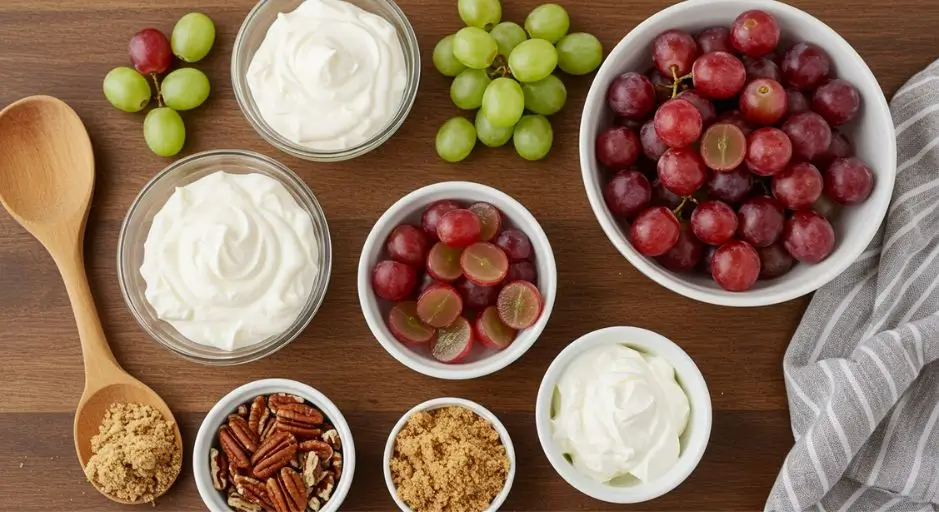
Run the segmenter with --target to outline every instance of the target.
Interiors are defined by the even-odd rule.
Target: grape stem
[[[682,81],[693,78],[693,73],[689,73],[685,75],[679,77],[677,74],[677,66],[673,65],[671,67],[673,82],[671,86],[671,98],[675,98],[677,95]]]
[[[683,196],[681,202],[673,211],[673,212],[677,218],[681,218],[681,214],[683,209],[689,202],[692,203],[697,204],[697,200],[691,196]]]
[[[164,106],[162,98],[162,94],[160,84],[156,73],[151,73],[151,77],[153,81],[156,92],[156,98],[159,108]]]

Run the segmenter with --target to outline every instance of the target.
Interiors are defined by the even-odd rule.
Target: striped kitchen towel
[[[939,506],[939,364],[932,364],[939,356],[939,141],[939,60],[904,84],[890,102],[898,146],[897,181],[886,220],[871,245],[847,271],[816,292],[786,352],[783,363],[795,444],[783,463],[765,508],[772,511],[818,510],[827,511],[935,511]]]

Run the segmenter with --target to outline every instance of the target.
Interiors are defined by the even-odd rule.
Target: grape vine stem
[[[153,81],[156,92],[156,99],[159,107],[163,107],[164,105],[162,98],[162,94],[159,80],[156,73],[151,73],[151,77]]]

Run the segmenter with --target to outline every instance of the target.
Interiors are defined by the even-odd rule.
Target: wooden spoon
[[[77,325],[82,348],[85,372],[85,387],[76,411],[74,426],[74,440],[80,463],[85,466],[92,454],[91,439],[96,434],[107,410],[113,403],[136,403],[149,405],[160,411],[166,420],[174,425],[177,449],[182,450],[181,435],[172,412],[157,393],[124,371],[113,356],[99,320],[85,273],[83,257],[83,238],[95,177],[93,152],[87,132],[77,114],[61,100],[46,96],[33,96],[19,100],[0,111],[0,201],[14,219],[42,243],[57,265],[65,284]],[[105,495],[114,501],[130,504],[111,496]]]

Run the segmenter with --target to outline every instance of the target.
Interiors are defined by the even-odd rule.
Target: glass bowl
[[[280,135],[263,118],[247,84],[247,73],[249,65],[256,52],[279,13],[293,11],[305,0],[261,0],[247,15],[235,39],[231,65],[231,78],[237,102],[250,124],[266,141],[283,152],[305,160],[328,162],[348,160],[362,155],[378,147],[390,138],[404,122],[412,107],[417,94],[421,68],[418,40],[410,23],[402,9],[392,0],[344,0],[387,20],[396,30],[403,50],[407,76],[407,83],[398,110],[385,126],[364,142],[351,148],[334,151],[318,151],[298,144]]]
[[[324,300],[331,272],[331,241],[324,212],[308,186],[291,170],[274,160],[256,153],[237,150],[219,150],[195,154],[171,164],[149,181],[131,205],[121,227],[117,255],[119,285],[128,307],[137,321],[150,336],[164,347],[189,360],[212,365],[231,365],[251,362],[269,355],[284,347],[297,337],[309,323]],[[161,209],[177,187],[184,186],[219,170],[235,174],[260,173],[276,180],[286,188],[298,203],[311,217],[315,234],[319,241],[318,259],[320,268],[309,297],[297,319],[283,332],[255,344],[227,351],[196,343],[186,338],[167,322],[160,319],[145,297],[146,283],[139,272],[144,256],[144,246],[154,215]]]

